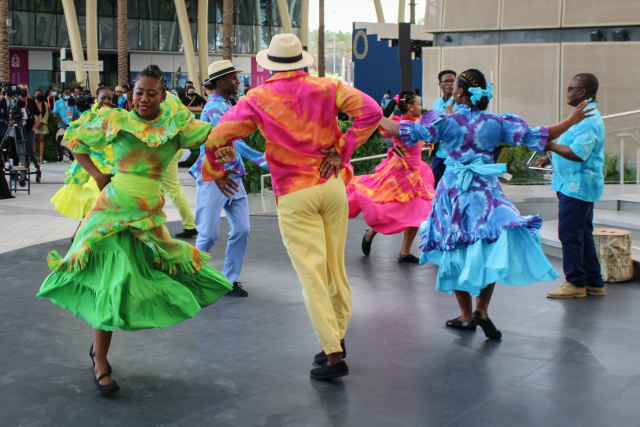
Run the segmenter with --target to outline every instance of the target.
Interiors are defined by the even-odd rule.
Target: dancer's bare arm
[[[101,190],[111,181],[112,175],[108,174],[102,173],[93,162],[88,154],[78,153],[74,152],[74,157],[78,162],[95,180],[100,190]]]
[[[385,117],[382,117],[379,126],[393,137],[400,138],[399,129],[399,123]]]

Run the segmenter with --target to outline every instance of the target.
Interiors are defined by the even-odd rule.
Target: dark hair
[[[474,69],[469,69],[461,73],[458,77],[459,87],[463,89],[465,94],[470,97],[473,95],[469,92],[469,88],[474,87],[479,87],[482,89],[486,89],[487,83],[484,74],[480,70]],[[476,102],[474,106],[478,109],[483,111],[487,109],[489,102],[489,97],[483,96],[480,100]]]
[[[101,92],[108,90],[111,91],[111,89],[109,87],[105,86],[99,86],[96,92],[96,97],[99,97]]]
[[[28,95],[28,91],[25,89],[21,89],[19,92],[19,96],[22,97],[27,97]]]
[[[451,70],[442,70],[438,75],[438,81],[441,82],[441,79],[443,75],[448,74],[453,74],[455,78],[457,75],[455,71]]]
[[[599,82],[597,78],[594,74],[588,73],[580,73],[575,75],[573,79],[578,78],[586,91],[588,96],[595,101],[596,99],[597,92],[599,88]]]
[[[42,95],[43,93],[42,89],[38,89],[40,88],[34,90],[34,96],[35,94],[35,93],[39,91]]]
[[[408,91],[403,91],[398,95],[399,101],[397,104],[395,99],[396,98],[392,98],[383,111],[383,115],[386,117],[390,117],[393,113],[396,106],[397,105],[399,109],[402,114],[406,114],[408,110],[409,105],[413,104],[417,96],[414,92]]]
[[[102,87],[106,86],[106,83],[103,81],[102,81],[98,83],[98,87]]]
[[[54,86],[50,86],[47,88],[46,95],[49,96],[51,92],[54,88]]]
[[[420,89],[416,88],[414,89],[414,93],[418,96],[420,96]]]
[[[78,89],[81,91],[83,91],[84,90],[82,86],[78,86],[73,90]]]
[[[167,85],[166,78],[164,74],[160,68],[156,65],[149,65],[138,74],[136,81],[143,77],[150,77],[158,80],[160,84],[163,91],[167,91]],[[131,90],[130,86],[128,90]]]

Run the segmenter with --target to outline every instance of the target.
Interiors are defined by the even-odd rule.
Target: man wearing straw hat
[[[294,34],[279,34],[272,38],[269,48],[258,53],[256,59],[259,65],[274,72],[274,76],[251,91],[226,113],[208,137],[202,171],[204,180],[216,180],[219,187],[225,185],[226,177],[222,175],[222,164],[215,163],[214,148],[252,133],[257,127],[266,139],[266,158],[270,168],[278,212],[278,218],[283,241],[302,285],[304,301],[323,350],[314,357],[314,363],[320,366],[311,371],[311,378],[328,379],[348,375],[348,368],[343,359],[346,355],[344,337],[351,316],[352,302],[344,264],[344,253],[348,216],[348,208],[345,185],[351,179],[353,171],[350,161],[353,151],[367,140],[376,129],[382,115],[381,109],[372,98],[353,88],[331,79],[310,77],[303,69],[313,64],[313,56],[302,50],[300,41]],[[353,126],[343,136],[336,119],[339,111],[354,117]]]
[[[247,174],[241,156],[268,170],[264,154],[249,147],[240,139],[234,142],[237,155],[235,159],[225,165],[225,172],[229,178],[221,189],[213,182],[203,182],[201,168],[204,157],[204,145],[201,146],[200,155],[189,171],[196,180],[197,193],[196,204],[195,223],[198,234],[195,245],[197,249],[210,253],[219,235],[221,211],[224,209],[230,229],[222,274],[234,285],[227,295],[245,297],[249,294],[237,280],[240,274],[248,244],[250,231],[249,210],[247,195],[241,179]],[[212,63],[208,68],[209,78],[204,81],[203,86],[208,96],[208,100],[201,113],[201,120],[212,123],[214,127],[225,113],[231,108],[229,97],[238,93],[239,83],[238,74],[242,70],[236,70],[230,60],[223,60]]]

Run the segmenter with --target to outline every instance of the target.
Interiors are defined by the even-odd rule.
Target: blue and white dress
[[[422,261],[439,265],[436,289],[451,294],[455,291],[465,291],[475,296],[493,282],[514,286],[528,285],[537,281],[550,281],[560,277],[542,251],[538,231],[542,223],[539,215],[523,217],[504,193],[497,178],[506,171],[506,164],[493,164],[492,150],[502,142],[516,146],[524,145],[538,152],[544,150],[548,137],[548,127],[530,128],[527,122],[512,114],[493,114],[461,105],[456,113],[445,115],[432,111],[425,113],[417,123],[406,121],[400,122],[400,134],[405,144],[415,144],[421,139],[427,143],[441,141],[447,148],[446,171],[437,188],[429,218],[420,226]]]

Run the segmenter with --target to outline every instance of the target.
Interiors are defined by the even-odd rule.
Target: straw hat
[[[312,55],[307,52],[302,50],[301,42],[295,34],[288,33],[274,35],[268,48],[257,53],[256,58],[257,63],[264,68],[273,71],[280,71],[295,70],[307,67],[313,64],[314,60]]]
[[[227,60],[222,60],[220,61],[216,61],[209,65],[208,70],[209,75],[208,79],[204,80],[203,84],[208,83],[217,78],[227,74],[236,72],[239,73],[243,70],[236,70],[231,61]]]
[[[118,91],[122,92],[123,90],[122,86],[119,85],[115,87],[114,91]]]

